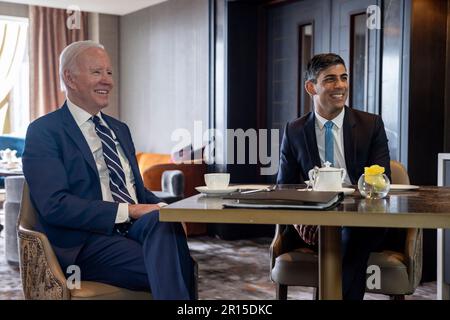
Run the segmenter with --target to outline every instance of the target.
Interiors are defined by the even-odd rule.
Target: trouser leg
[[[343,227],[342,230],[342,274],[343,296],[344,299],[356,300],[362,300],[364,296],[366,285],[366,277],[367,263],[371,252],[375,250],[382,241],[386,233],[386,228],[345,227]]]
[[[150,287],[145,266],[142,245],[136,241],[119,235],[107,235],[93,234],[87,240],[79,254],[75,263],[79,266],[81,273],[81,280],[101,282],[132,290],[143,291],[150,291]]]
[[[128,233],[128,237],[142,244],[143,250],[144,260],[152,291],[154,299],[179,299],[181,300],[194,299],[194,278],[193,261],[191,257],[184,232],[180,223],[159,222],[159,211],[155,211],[143,216],[133,223]]]

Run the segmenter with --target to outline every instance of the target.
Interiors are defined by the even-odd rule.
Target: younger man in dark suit
[[[314,101],[314,111],[287,124],[285,130],[281,148],[280,165],[277,180],[277,184],[294,184],[303,183],[308,177],[308,171],[315,166],[321,167],[327,161],[335,167],[345,168],[347,172],[346,183],[356,184],[359,178],[364,172],[364,167],[377,164],[385,168],[386,174],[390,177],[390,161],[388,143],[383,122],[380,116],[358,111],[345,106],[349,88],[348,76],[344,61],[340,56],[331,53],[315,55],[308,65],[305,84],[305,89]],[[342,227],[343,278],[343,299],[360,299],[364,298],[367,263],[371,251],[375,250],[382,241],[386,231],[382,228],[356,228]],[[295,225],[286,229],[287,235],[300,245],[315,246],[317,242],[318,226]]]

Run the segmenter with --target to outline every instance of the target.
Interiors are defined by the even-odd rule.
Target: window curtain
[[[9,128],[8,114],[9,102],[9,96],[12,88],[16,80],[26,49],[26,43],[27,27],[26,23],[4,20],[6,21],[0,21],[0,133],[8,132]]]
[[[68,29],[68,24],[70,25],[75,13],[65,11],[67,10],[35,6],[29,6],[30,48],[30,119],[33,120],[56,109],[62,105],[65,99],[65,95],[60,86],[59,69],[59,55],[66,46],[73,42],[88,39],[88,30],[87,25],[88,17],[87,13],[80,12],[79,20],[75,28]]]

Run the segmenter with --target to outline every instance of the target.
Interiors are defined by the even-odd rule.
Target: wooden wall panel
[[[437,153],[444,151],[444,125],[445,107],[444,103],[445,83],[447,12],[447,0],[412,0],[411,33],[410,86],[409,93],[410,97],[409,114],[408,170],[412,183],[427,185],[437,185]]]

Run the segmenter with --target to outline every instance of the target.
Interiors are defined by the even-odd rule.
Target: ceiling
[[[125,15],[167,0],[122,0],[118,1],[104,0],[8,0],[4,2],[18,3],[66,9],[73,5],[77,6],[83,11],[117,15]]]

